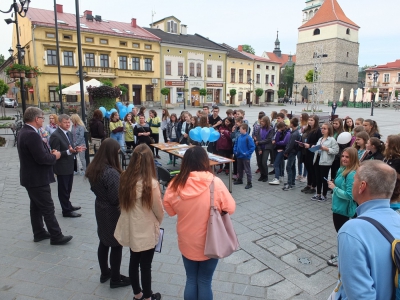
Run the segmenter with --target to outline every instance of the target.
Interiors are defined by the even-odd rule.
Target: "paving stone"
[[[225,263],[232,264],[238,264],[249,260],[253,258],[253,257],[246,252],[242,250],[238,250],[228,257],[223,259],[224,264]]]
[[[255,259],[253,259],[242,263],[237,266],[236,271],[238,273],[249,275],[257,273],[267,268],[266,266],[259,261]]]
[[[267,287],[272,285],[278,282],[283,280],[284,278],[274,271],[272,270],[266,270],[264,271],[259,273],[252,276],[251,279],[251,284],[253,285]]]
[[[272,299],[281,300],[288,299],[296,295],[301,294],[302,290],[298,287],[289,281],[288,280],[284,280],[280,282],[267,288],[267,298],[265,299]]]
[[[303,249],[299,249],[295,251],[280,258],[284,261],[284,262],[299,270],[303,273],[307,275],[311,275],[324,268],[326,268],[326,261],[325,261],[313,254]],[[309,264],[304,264],[299,261],[299,259],[306,259],[311,263]]]
[[[256,242],[259,246],[263,247],[278,257],[295,250],[297,249],[297,245],[281,237],[276,235],[273,235],[260,240]]]

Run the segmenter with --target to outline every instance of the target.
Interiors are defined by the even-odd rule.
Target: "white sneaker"
[[[275,178],[273,180],[269,182],[269,184],[274,185],[279,185],[280,183],[279,179]]]
[[[301,174],[300,176],[299,174],[296,178],[296,180],[299,180],[299,182],[302,178]]]
[[[303,177],[298,181],[303,182],[307,182],[307,177]]]

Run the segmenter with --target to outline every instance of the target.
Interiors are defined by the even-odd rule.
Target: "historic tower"
[[[320,83],[319,88],[320,98],[326,103],[333,100],[339,100],[340,92],[341,88],[344,88],[345,99],[348,100],[351,88],[357,88],[359,47],[358,38],[358,31],[360,27],[347,17],[336,0],[325,0],[313,17],[299,27],[298,39],[296,57],[295,77],[294,81],[300,82],[299,94],[306,85],[308,90],[311,94],[312,87],[312,83],[306,82],[305,77],[306,73],[317,65],[320,70]],[[311,101],[311,95],[307,98]],[[307,4],[312,1],[306,1]]]

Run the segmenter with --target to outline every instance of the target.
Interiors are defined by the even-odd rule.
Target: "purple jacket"
[[[290,138],[290,131],[289,129],[283,132],[281,131],[277,131],[275,137],[275,149],[279,150],[280,149],[284,150],[289,142]]]

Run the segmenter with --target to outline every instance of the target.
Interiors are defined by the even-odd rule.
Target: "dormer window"
[[[318,28],[314,30],[313,35],[319,35],[320,33],[320,29]]]
[[[167,32],[172,33],[177,33],[177,23],[172,20],[170,21],[168,21],[167,24]]]

